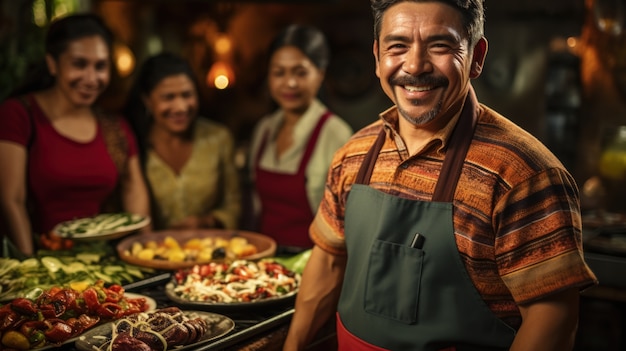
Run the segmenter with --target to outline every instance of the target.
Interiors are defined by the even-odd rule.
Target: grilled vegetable
[[[37,296],[44,289],[57,285],[68,285],[81,290],[87,285],[95,283],[98,279],[110,284],[120,284],[129,283],[144,278],[149,269],[141,268],[116,260],[96,254],[83,253],[75,256],[43,256],[39,258],[32,258],[22,261],[15,259],[0,258],[0,301],[6,301],[21,297],[33,298]]]
[[[66,222],[63,223],[56,228],[57,234],[63,237],[70,237],[80,235],[88,236],[89,235],[99,234],[112,232],[119,228],[139,223],[145,219],[143,216],[124,212],[122,213],[110,213],[100,214],[93,217],[84,218]]]

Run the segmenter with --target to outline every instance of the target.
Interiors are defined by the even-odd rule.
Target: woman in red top
[[[119,185],[123,210],[144,215],[149,214],[149,201],[136,154],[136,143],[128,125],[119,118],[105,117],[94,108],[94,103],[110,82],[111,58],[113,36],[100,19],[93,14],[78,14],[63,18],[52,23],[46,36],[45,72],[15,92],[0,107],[0,203],[7,236],[21,252],[27,255],[34,254],[33,233],[48,233],[56,224],[67,220],[94,215],[101,212],[105,203]]]

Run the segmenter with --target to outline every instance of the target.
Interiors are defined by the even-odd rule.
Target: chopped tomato
[[[11,306],[12,310],[20,314],[31,316],[37,316],[37,307],[33,301],[25,298],[17,298],[12,301]]]
[[[97,310],[98,315],[102,316],[104,318],[118,318],[122,316],[123,316],[123,312],[122,307],[118,304],[110,302],[104,302]]]
[[[84,300],[88,311],[93,312],[97,311],[100,305],[100,304],[97,291],[92,287],[90,287],[83,291],[82,295]]]
[[[56,343],[63,342],[69,339],[74,335],[72,327],[64,321],[59,320],[50,323],[50,328],[44,332],[45,337],[49,340]]]

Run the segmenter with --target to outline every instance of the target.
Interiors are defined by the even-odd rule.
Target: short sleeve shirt
[[[30,113],[18,99],[9,99],[0,106],[0,140],[14,142],[27,148],[28,154],[27,168],[29,200],[32,206],[32,223],[33,231],[40,233],[49,231],[57,224],[63,221],[94,215],[100,212],[101,206],[112,192],[118,181],[118,171],[108,151],[102,129],[99,125],[95,138],[87,142],[79,142],[69,139],[58,132],[36,102],[32,95],[26,97],[30,107]],[[124,120],[120,120],[121,133],[126,137],[128,146],[128,158],[137,154],[136,142],[128,124]]]
[[[595,283],[597,279],[583,260],[578,190],[573,178],[554,155],[534,137],[507,119],[482,104],[479,119],[454,196],[453,224],[459,253],[476,288],[492,311],[513,326],[519,326],[520,320],[518,305],[535,300],[570,287],[586,287]],[[373,144],[381,128],[387,128],[387,138],[379,155],[370,180],[370,187],[396,196],[428,202],[432,197],[445,154],[443,144],[447,135],[431,140],[423,150],[412,156],[405,151],[395,127],[398,116],[397,108],[393,108],[380,115],[382,119],[359,131],[335,154],[328,177],[325,195],[310,230],[313,241],[321,248],[331,253],[345,255],[344,220],[346,200],[365,155]]]

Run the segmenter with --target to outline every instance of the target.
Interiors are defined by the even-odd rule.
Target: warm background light
[[[230,86],[234,83],[234,73],[231,67],[227,63],[222,61],[218,61],[213,64],[207,75],[207,85],[219,89],[225,89]]]
[[[116,44],[114,50],[115,64],[118,72],[121,77],[126,77],[130,75],[133,71],[135,67],[135,58],[133,53],[128,46],[121,44]]]
[[[230,38],[226,35],[220,35],[217,39],[214,44],[214,49],[217,55],[225,55],[231,52],[232,44]]]
[[[214,81],[214,84],[217,89],[223,89],[227,88],[229,84],[229,80],[227,76],[223,75],[220,75],[216,77]]]

